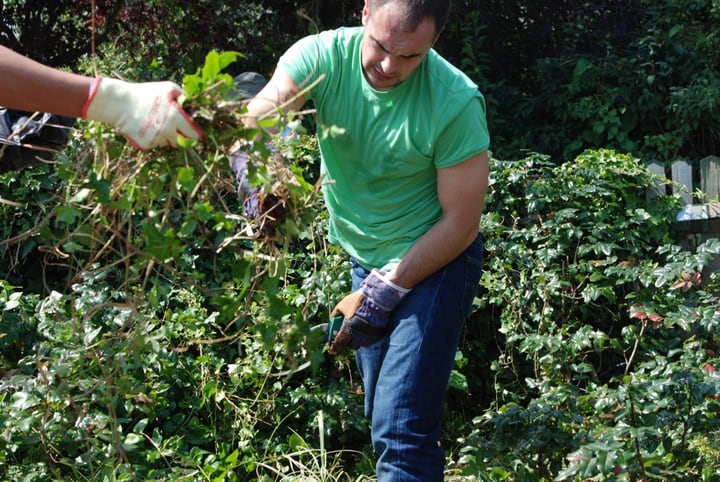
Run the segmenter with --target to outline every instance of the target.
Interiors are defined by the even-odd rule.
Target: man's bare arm
[[[5,47],[0,46],[0,105],[13,109],[46,112],[73,117],[81,117],[83,106],[87,99],[92,78],[55,69],[23,56]]]
[[[279,67],[269,81],[257,95],[249,102],[247,115],[243,120],[244,124],[249,127],[253,127],[257,125],[258,120],[268,116],[272,117],[273,113],[280,113],[284,115],[288,113],[300,110],[305,102],[305,97],[300,95],[300,89],[293,79]]]
[[[415,243],[401,261],[388,275],[388,279],[396,284],[405,288],[412,288],[427,277],[445,266],[467,248],[477,236],[488,184],[489,167],[487,150],[459,164],[438,170],[438,197],[443,210],[443,217]]]

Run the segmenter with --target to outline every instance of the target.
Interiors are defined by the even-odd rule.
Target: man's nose
[[[384,74],[389,74],[393,73],[396,65],[396,62],[393,56],[386,54],[380,63]]]

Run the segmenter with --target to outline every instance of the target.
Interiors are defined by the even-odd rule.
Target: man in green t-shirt
[[[378,454],[377,471],[378,481],[442,481],[445,459],[440,443],[440,422],[443,402],[462,326],[469,315],[481,272],[482,242],[478,229],[488,182],[488,136],[484,99],[474,83],[432,49],[446,21],[451,0],[366,0],[362,13],[362,27],[342,28],[302,38],[281,57],[272,79],[248,105],[249,122],[288,102],[290,110],[299,110],[308,99],[313,101],[316,113],[324,179],[323,191],[330,216],[329,241],[342,246],[352,259],[353,292],[337,303],[331,315],[344,315],[344,326],[333,342],[332,353],[354,348],[366,395],[366,415],[371,418],[373,444]]]

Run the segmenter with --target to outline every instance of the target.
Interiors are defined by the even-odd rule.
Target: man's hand
[[[248,178],[248,173],[249,157],[248,153],[236,145],[229,157],[229,161],[230,167],[234,174],[237,182],[237,191],[240,198],[244,200],[252,191]]]
[[[339,354],[347,348],[356,349],[362,346],[369,346],[379,341],[386,335],[391,313],[410,290],[401,287],[391,282],[379,270],[373,270],[361,284],[359,290],[348,295],[335,306],[331,313],[331,317],[342,314],[344,318],[343,325],[333,341],[330,352],[335,355]]]
[[[177,134],[193,140],[202,138],[202,131],[179,105],[177,99],[183,92],[177,84],[167,81],[161,82],[131,83],[115,79],[98,77],[95,82],[83,109],[83,118],[110,124],[126,136],[135,147],[146,149],[157,146],[177,146]]]
[[[236,149],[231,153],[229,159],[230,167],[234,174],[237,182],[237,189],[238,195],[242,201],[244,210],[249,219],[257,222],[263,214],[264,205],[259,187],[255,186],[251,186],[248,177],[249,154],[236,145]],[[277,202],[277,198],[271,194],[272,198],[270,202]]]

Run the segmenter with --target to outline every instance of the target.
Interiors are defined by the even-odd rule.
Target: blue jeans
[[[356,350],[356,360],[365,388],[365,414],[372,422],[372,443],[378,455],[376,470],[379,482],[442,481],[445,463],[445,453],[440,444],[441,416],[447,387],[463,325],[471,311],[472,303],[478,288],[482,265],[482,240],[481,235],[459,256],[445,267],[418,284],[393,311],[389,337],[371,346]],[[357,289],[369,272],[354,261],[352,270],[353,290]]]

